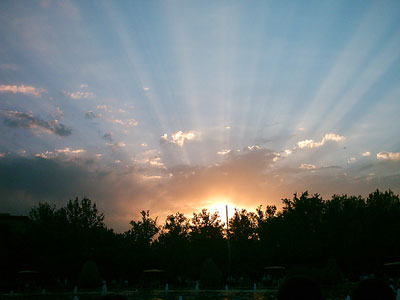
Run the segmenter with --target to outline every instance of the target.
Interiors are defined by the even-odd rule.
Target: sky
[[[228,203],[231,215],[233,207],[253,210],[259,205],[282,205],[281,199],[306,191],[320,194],[327,200],[334,194],[367,195],[377,189],[400,192],[400,1],[392,1],[50,1],[0,1],[0,213],[27,214],[32,207],[46,201],[61,207],[71,198],[87,196],[104,212],[106,224],[119,231],[128,230],[130,220],[138,219],[140,210],[147,210],[161,225],[166,216],[179,211],[189,216],[205,207],[212,211]]]

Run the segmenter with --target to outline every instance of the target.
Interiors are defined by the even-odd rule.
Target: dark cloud
[[[69,199],[86,196],[96,202],[100,210],[105,212],[107,224],[118,231],[126,230],[129,226],[129,221],[139,216],[140,209],[151,209],[157,205],[152,200],[159,199],[158,190],[154,187],[159,183],[149,180],[143,182],[141,172],[133,167],[129,169],[124,168],[120,170],[118,168],[100,164],[94,164],[93,160],[86,158],[81,160],[77,159],[67,161],[56,158],[47,159],[39,157],[15,157],[5,156],[0,159],[0,212],[8,212],[14,214],[27,214],[32,207],[40,202],[48,202],[62,207]]]
[[[62,136],[67,136],[71,135],[72,131],[73,130],[62,124],[57,121],[59,120],[45,121],[39,118],[35,117],[30,113],[27,113],[15,111],[8,111],[7,113],[8,119],[4,119],[4,124],[9,127],[18,128],[32,128],[39,127],[51,132],[57,135]]]
[[[107,142],[106,145],[114,152],[116,152],[122,148],[126,146],[127,145],[123,142],[114,142],[114,140],[112,132],[107,132],[101,137]]]
[[[101,116],[101,114],[97,114],[92,111],[87,111],[89,112],[85,113],[85,118],[87,119],[91,119],[100,118]]]
[[[63,162],[55,160],[38,157],[33,158],[17,157],[12,157],[8,158],[4,158],[0,160],[0,189],[5,191],[5,189],[18,191],[41,197],[55,197],[61,193],[68,193],[77,188],[80,190],[85,181],[84,178],[90,178],[91,176],[88,171],[84,171],[80,166],[70,162]]]
[[[63,124],[57,124],[53,127],[47,128],[51,131],[60,136],[66,136],[71,135],[72,131],[73,130],[67,127]]]
[[[106,141],[110,143],[111,143],[113,142],[112,133],[110,132],[106,133],[105,133],[102,138]]]

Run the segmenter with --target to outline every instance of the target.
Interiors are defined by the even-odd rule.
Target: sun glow
[[[226,223],[226,207],[227,205],[228,214],[228,218],[232,218],[234,214],[236,205],[232,203],[232,201],[228,198],[214,198],[209,200],[209,203],[206,208],[212,213],[216,212],[217,211],[219,213],[221,221],[225,223]]]

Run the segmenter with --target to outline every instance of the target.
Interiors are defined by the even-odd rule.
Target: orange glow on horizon
[[[205,206],[209,212],[213,213],[217,211],[219,214],[220,218],[223,223],[226,223],[226,204],[228,207],[228,217],[229,219],[233,217],[235,210],[240,208],[228,197],[213,197],[209,199],[208,199]]]

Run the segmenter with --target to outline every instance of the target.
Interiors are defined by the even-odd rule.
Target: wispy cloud
[[[232,150],[230,149],[224,149],[222,150],[217,152],[218,155],[222,155],[223,156],[228,154],[231,153]]]
[[[345,137],[334,133],[327,133],[320,142],[315,142],[314,140],[310,139],[308,139],[300,141],[297,143],[299,148],[315,148],[320,147],[326,144],[326,142],[331,141],[337,142],[341,141],[345,139]]]
[[[372,154],[368,151],[367,151],[360,154],[364,157],[370,156]]]
[[[247,148],[245,148],[245,150],[254,151],[262,149],[259,147],[261,146],[255,145],[251,145],[253,146],[247,146]]]
[[[80,155],[86,153],[86,150],[84,149],[75,149],[75,150],[68,147],[67,148],[61,149],[57,149],[53,151],[47,151],[39,153],[38,153],[34,156],[47,159],[56,158],[65,158],[69,159],[72,156]]]
[[[72,99],[76,100],[80,99],[84,99],[93,98],[94,96],[95,95],[91,92],[82,91],[70,92],[64,91],[64,94]]]
[[[97,105],[96,108],[97,109],[103,110],[107,112],[112,112],[112,107],[107,105]]]
[[[15,94],[19,93],[36,97],[41,97],[42,94],[48,92],[44,89],[37,88],[33,86],[17,85],[0,85],[0,92],[3,93],[11,93]]]
[[[377,159],[386,160],[390,160],[399,161],[400,159],[400,152],[389,152],[383,151],[385,152],[379,152],[377,155]]]
[[[300,169],[311,170],[316,169],[316,166],[312,164],[306,164],[304,163],[299,166]]]
[[[354,157],[350,157],[347,162],[349,163],[347,164],[350,164],[356,162],[357,159]]]
[[[136,164],[143,165],[147,165],[150,167],[152,167],[157,169],[161,168],[166,169],[161,157],[159,156],[161,152],[155,149],[150,149],[145,151],[137,158],[133,158],[133,160]]]
[[[17,111],[7,111],[8,118],[4,122],[7,126],[17,128],[40,128],[44,129],[48,132],[61,136],[67,136],[71,135],[72,131],[73,130],[62,124],[57,120],[46,121],[34,116],[30,113],[21,112]]]
[[[164,167],[164,163],[162,161],[160,157],[152,157],[154,158],[149,158],[144,161],[145,162],[149,164],[154,167]]]
[[[116,151],[120,149],[121,148],[126,147],[126,143],[124,142],[114,142],[113,136],[112,132],[107,132],[101,137],[106,141],[106,145],[110,147],[113,151]]]
[[[63,111],[58,107],[56,107],[56,114],[59,119],[63,117],[64,115]]]
[[[7,70],[16,71],[20,68],[18,66],[14,64],[4,63],[2,64],[0,64],[0,69]]]
[[[123,142],[117,142],[115,143],[106,143],[106,145],[110,147],[112,151],[116,151],[120,150],[120,148],[126,147],[126,144]]]
[[[112,122],[118,124],[122,125],[126,127],[134,127],[138,125],[138,121],[132,118],[130,119],[125,120],[117,119],[112,120]]]

